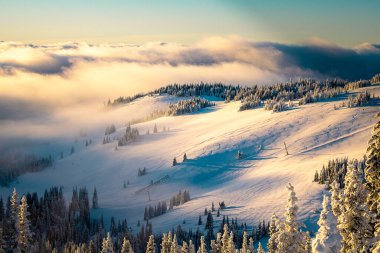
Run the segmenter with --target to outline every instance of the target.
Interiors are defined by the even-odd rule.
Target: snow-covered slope
[[[211,203],[225,202],[228,208],[222,211],[220,215],[228,215],[250,224],[269,219],[274,212],[280,216],[283,212],[287,195],[286,184],[290,183],[294,185],[299,201],[301,217],[306,223],[315,222],[318,215],[313,212],[321,207],[323,186],[312,182],[315,171],[320,169],[329,159],[341,157],[361,158],[364,154],[378,108],[374,106],[333,110],[337,100],[310,104],[279,113],[256,109],[238,112],[240,102],[218,102],[215,107],[205,109],[198,113],[173,117],[163,117],[155,120],[134,125],[143,134],[137,142],[115,149],[116,141],[103,145],[101,133],[106,123],[92,136],[93,144],[85,149],[80,139],[81,148],[76,149],[75,153],[55,162],[53,167],[37,173],[29,173],[21,176],[15,186],[20,193],[37,191],[41,194],[47,188],[54,186],[63,186],[67,199],[71,197],[72,187],[88,187],[91,198],[93,187],[97,188],[100,208],[93,215],[103,214],[106,220],[111,216],[127,219],[134,230],[138,220],[142,221],[145,205],[154,205],[163,200],[167,201],[180,190],[190,190],[192,200],[161,216],[151,219],[155,232],[167,230],[180,224],[186,228],[195,228],[198,221],[198,216],[203,214],[205,208],[211,209]],[[161,96],[143,98],[109,113],[122,116],[124,122],[130,121],[132,116],[144,116],[159,105],[175,101],[174,97]],[[135,192],[168,175],[170,180],[147,188],[152,199],[149,203],[147,191]],[[115,135],[122,135],[125,130],[124,124],[118,123]],[[147,167],[147,175],[139,177],[136,172],[143,167]],[[243,151],[243,158],[239,160],[235,157],[238,150]],[[171,162],[175,156],[180,163],[173,167]],[[152,135],[154,124],[157,124],[159,132]],[[185,151],[189,160],[182,163],[182,157]],[[288,145],[289,155],[285,155],[284,142]],[[124,180],[130,182],[126,189],[122,188]],[[372,92],[379,92],[379,87],[372,87]],[[3,189],[3,194],[8,194],[11,189]],[[144,135],[149,128],[151,135]]]

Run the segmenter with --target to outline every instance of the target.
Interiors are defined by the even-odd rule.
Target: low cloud
[[[169,83],[210,82],[222,82],[228,84],[250,85],[255,84],[267,84],[299,78],[313,78],[317,79],[340,78],[352,80],[364,78],[369,78],[380,71],[380,45],[364,43],[354,48],[344,48],[319,39],[315,39],[307,43],[296,45],[267,42],[254,42],[237,37],[211,37],[190,45],[167,43],[148,43],[144,45],[116,44],[94,44],[72,42],[41,45],[0,41],[0,121],[14,121],[26,119],[34,120],[54,115],[54,120],[62,108],[71,108],[92,105],[99,109],[106,100],[151,90]]]

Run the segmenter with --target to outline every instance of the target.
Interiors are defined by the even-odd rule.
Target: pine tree
[[[259,241],[258,248],[257,252],[260,253],[265,253],[265,252],[260,242]]]
[[[131,245],[129,241],[130,240],[125,239],[127,238],[125,236],[123,239],[122,250],[121,248],[121,253],[133,253],[133,250]]]
[[[230,234],[228,242],[228,251],[226,252],[232,253],[236,252],[235,251],[234,236],[233,231],[231,231]]]
[[[331,187],[331,209],[335,217],[339,217],[341,215],[343,206],[342,195],[342,190],[340,189],[340,185],[338,181],[336,180],[330,185]]]
[[[18,222],[18,195],[16,190],[14,187],[10,200],[8,198],[7,207],[7,219],[5,219],[4,233],[3,238],[4,236],[4,247],[6,252],[11,251],[11,252],[15,249],[16,249],[17,244],[18,232],[16,226]]]
[[[365,171],[365,176],[366,182],[365,186],[368,192],[367,200],[366,200],[369,210],[373,215],[373,220],[371,221],[371,225],[374,230],[375,239],[379,245],[380,237],[380,120],[374,125],[372,136],[368,143],[367,153],[367,157]],[[380,113],[378,113],[376,117],[380,118]]]
[[[319,182],[319,176],[318,171],[316,171],[314,177],[314,182]]]
[[[181,253],[189,253],[189,249],[187,244],[184,240],[181,248]]]
[[[302,232],[298,231],[301,224],[297,221],[298,208],[297,203],[297,199],[296,195],[294,191],[294,188],[290,183],[287,187],[289,192],[287,205],[285,215],[284,213],[285,220],[280,223],[277,238],[277,245],[278,253],[284,253],[293,252],[304,253],[305,251],[304,238]]]
[[[164,233],[162,237],[161,248],[161,253],[169,253],[169,250],[167,248],[167,235]]]
[[[361,172],[357,167],[357,161],[355,160],[350,162],[347,169],[347,173],[345,177],[345,183],[343,205],[343,209],[341,214],[338,218],[338,228],[342,238],[341,252],[366,252],[370,249],[371,241],[373,236],[372,232],[372,228],[370,225],[370,217],[368,208],[365,202],[368,193],[364,187],[361,176]]]
[[[241,249],[241,253],[249,253],[247,234],[247,233],[245,230],[243,233],[243,239]]]
[[[157,129],[157,125],[155,123],[153,133],[157,133],[158,132]]]
[[[250,237],[249,240],[249,246],[248,250],[249,248],[249,253],[254,253],[254,251],[253,242],[254,242],[252,237]]]
[[[27,209],[28,208],[27,201],[25,195],[21,198],[21,203],[19,207],[19,211],[17,223],[16,228],[17,226],[18,236],[18,252],[25,253],[29,252],[31,247],[31,244],[32,234],[30,230],[30,222],[28,219],[29,213]]]
[[[183,162],[187,161],[187,157],[186,153],[184,153],[183,158]]]
[[[189,253],[195,253],[195,248],[193,243],[192,240],[189,240]]]
[[[310,235],[308,230],[305,234],[305,252],[308,253],[312,253],[312,243]]]
[[[149,240],[147,244],[146,253],[155,253],[155,248],[154,237],[155,236],[151,235],[149,236]]]
[[[278,218],[274,213],[271,218],[271,220],[269,228],[269,232],[270,238],[269,237],[267,248],[269,253],[276,253],[277,249],[277,236],[279,219]]]
[[[111,233],[107,233],[107,237],[105,238],[103,238],[102,247],[101,253],[114,253],[113,244],[110,234]]]
[[[207,253],[206,247],[205,245],[204,236],[201,236],[200,241],[200,246],[197,252],[198,253]]]
[[[221,252],[224,253],[229,253],[228,248],[228,243],[229,239],[228,228],[227,224],[224,224],[224,226],[222,238],[222,248]]]
[[[174,234],[173,239],[171,244],[170,253],[179,253],[179,249],[178,251],[179,248],[177,240],[176,234]]]
[[[315,238],[312,243],[312,251],[317,252],[336,253],[340,252],[340,247],[341,237],[338,231],[337,226],[337,220],[333,213],[330,206],[330,198],[325,194],[322,203],[323,208],[320,214],[320,217],[318,222],[319,228]]]
[[[175,157],[173,159],[172,166],[176,166],[177,165],[177,161]]]
[[[93,196],[92,207],[93,209],[97,209],[98,207],[98,197],[96,188],[95,186]]]
[[[213,218],[211,212],[208,212],[207,215],[206,223],[205,225],[205,229],[209,229],[209,230],[213,228]]]

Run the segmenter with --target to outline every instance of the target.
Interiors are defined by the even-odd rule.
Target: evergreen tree
[[[189,253],[195,253],[195,248],[193,243],[192,240],[189,240]]]
[[[343,209],[341,214],[338,218],[338,228],[342,238],[341,252],[347,252],[351,253],[358,252],[366,252],[369,250],[372,240],[373,235],[372,232],[372,228],[370,225],[370,217],[368,208],[365,202],[368,193],[364,187],[361,176],[361,172],[357,167],[357,161],[355,160],[350,162],[346,173],[343,204]]]
[[[189,249],[187,244],[186,241],[183,241],[182,248],[181,249],[181,253],[189,253]]]
[[[177,161],[175,157],[173,159],[172,166],[176,166],[177,165]]]
[[[234,236],[233,231],[231,231],[229,236],[228,243],[228,251],[226,252],[232,253],[236,252],[235,251]]]
[[[342,195],[342,190],[340,189],[340,185],[338,181],[336,179],[331,185],[331,207],[332,211],[335,216],[335,217],[339,217],[341,215],[343,206]]]
[[[249,248],[249,253],[254,253],[254,251],[253,242],[254,242],[252,237],[250,237],[249,240],[249,246],[248,250]]]
[[[126,237],[124,237],[123,242],[123,244],[121,248],[121,253],[134,253],[132,247],[131,243],[129,241]]]
[[[155,123],[153,133],[157,133],[158,132],[157,129],[157,125]]]
[[[260,242],[259,241],[257,252],[260,253],[265,253],[265,252]]]
[[[320,217],[318,222],[319,228],[315,238],[312,244],[312,251],[315,252],[336,253],[340,252],[340,247],[341,237],[338,231],[337,226],[337,220],[331,210],[330,205],[330,198],[326,195],[324,195],[323,202],[322,204],[323,208],[320,214]]]
[[[213,218],[211,212],[208,212],[207,215],[206,223],[205,225],[205,229],[212,229],[213,227]]]
[[[161,248],[161,253],[169,253],[169,251],[167,247],[167,235],[164,233],[162,237]]]
[[[10,200],[8,197],[7,208],[7,212],[5,222],[4,238],[4,247],[7,252],[10,251],[12,252],[17,246],[18,231],[17,230],[16,225],[18,222],[18,195],[16,190],[14,187]]]
[[[305,236],[305,252],[308,253],[312,253],[312,243],[311,238],[309,232],[310,231],[306,231]]]
[[[154,237],[155,236],[151,235],[149,236],[149,240],[147,244],[146,253],[155,253],[155,248]]]
[[[179,248],[177,240],[176,234],[174,234],[173,239],[171,244],[170,253],[179,253],[179,249],[178,251]]]
[[[229,244],[228,246],[229,239],[228,228],[227,224],[224,224],[222,239],[222,248],[221,252],[224,253],[229,253],[228,249],[230,248],[228,248]]]
[[[110,234],[111,233],[107,233],[107,237],[105,238],[103,238],[102,247],[101,253],[114,253],[113,244]]]
[[[93,196],[92,205],[93,209],[97,209],[98,207],[98,197],[96,187],[94,189]]]
[[[183,158],[183,162],[187,161],[187,157],[186,153],[184,153]]]
[[[247,236],[248,238],[247,233],[245,230],[243,233],[243,239],[241,249],[241,253],[249,253],[248,241]]]
[[[278,253],[286,253],[291,252],[304,253],[305,251],[304,238],[302,232],[298,231],[301,224],[297,221],[298,208],[297,203],[297,199],[296,195],[294,191],[294,187],[290,184],[287,186],[289,193],[287,206],[286,211],[284,215],[285,219],[284,221],[280,223],[277,238],[277,245]]]
[[[269,228],[269,233],[270,237],[267,245],[268,253],[276,253],[277,249],[277,244],[278,226],[279,220],[278,218],[274,213],[271,218],[271,220]]]
[[[367,153],[367,157],[365,171],[365,176],[366,182],[365,186],[368,192],[367,201],[366,201],[370,212],[373,214],[373,219],[371,223],[372,228],[373,226],[375,238],[379,245],[380,237],[380,120],[375,125],[373,129],[372,136],[368,143]],[[380,113],[378,113],[376,117],[380,118]]]
[[[17,223],[16,228],[17,226],[18,236],[18,252],[22,253],[26,253],[30,251],[31,245],[32,233],[30,230],[30,222],[28,218],[29,215],[27,202],[25,195],[21,198],[21,203],[19,207],[19,211]]]
[[[200,246],[197,252],[198,253],[207,253],[206,247],[205,245],[204,236],[201,236],[200,241]]]

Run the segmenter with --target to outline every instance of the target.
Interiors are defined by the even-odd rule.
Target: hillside
[[[131,126],[139,130],[141,136],[138,141],[116,149],[117,141],[102,145],[104,129],[109,122],[110,115],[114,115],[117,131],[110,137],[122,135],[125,131],[125,122],[132,120],[131,117],[144,116],[160,105],[176,101],[175,97],[163,95],[156,97],[144,97],[112,111],[104,112],[104,121],[90,134],[93,144],[85,148],[82,139],[77,142],[74,154],[56,160],[53,167],[37,173],[29,173],[21,176],[13,185],[20,193],[37,191],[41,195],[45,189],[55,186],[63,186],[66,198],[70,200],[72,187],[87,187],[91,198],[93,187],[97,188],[100,209],[93,212],[95,216],[103,214],[107,222],[111,216],[118,218],[126,218],[134,231],[138,220],[143,221],[144,206],[156,204],[160,201],[167,201],[180,190],[189,190],[192,200],[163,215],[151,220],[155,232],[166,231],[180,224],[186,228],[195,228],[198,221],[198,216],[203,214],[205,208],[211,209],[211,203],[226,202],[227,208],[220,214],[236,217],[241,221],[256,225],[258,221],[269,220],[272,213],[282,215],[286,200],[287,191],[285,187],[288,182],[294,185],[299,200],[301,217],[308,225],[312,220],[314,224],[310,229],[316,231],[315,222],[319,215],[314,211],[321,206],[323,186],[312,182],[315,171],[320,169],[329,159],[342,157],[361,158],[364,154],[378,110],[378,106],[334,109],[334,104],[340,104],[340,99],[309,104],[277,113],[267,111],[262,108],[238,112],[241,102],[225,103],[217,100],[216,106],[204,109],[197,113],[173,117],[163,117]],[[168,175],[169,179],[149,187],[150,203],[146,191],[135,192]],[[366,89],[379,95],[380,89],[377,85]],[[147,168],[146,176],[138,176],[138,168]],[[3,197],[11,191],[11,187],[2,189]],[[289,155],[285,155],[284,142],[288,145]],[[239,150],[244,154],[239,161],[236,156]],[[189,160],[182,163],[182,157],[185,152]],[[175,156],[179,164],[172,167],[172,161]],[[152,134],[155,123],[158,128],[158,133]],[[123,185],[124,181],[130,182],[124,190]],[[149,128],[150,134],[144,135]]]

